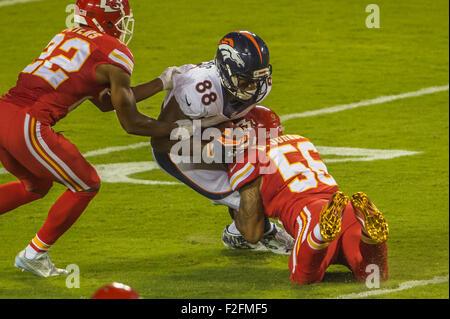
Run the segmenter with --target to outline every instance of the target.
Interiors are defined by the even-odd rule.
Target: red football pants
[[[0,186],[0,214],[4,213],[17,207],[42,197],[51,187],[53,182],[57,182],[66,186],[70,192],[62,195],[52,208],[44,226],[39,233],[41,239],[50,245],[72,225],[86,207],[90,200],[95,196],[96,192],[85,192],[100,187],[100,179],[93,166],[88,163],[73,144],[61,134],[54,132],[50,126],[44,125],[24,112],[22,108],[8,103],[0,102],[0,160],[5,169],[18,178],[20,182],[13,182]]]
[[[355,217],[351,204],[349,202],[343,214],[342,228],[339,236],[333,241],[327,245],[317,245],[313,238],[314,228],[318,225],[321,211],[323,206],[327,204],[328,200],[317,200],[300,209],[295,228],[295,234],[291,234],[296,240],[294,248],[289,261],[289,269],[291,272],[291,281],[299,285],[313,283],[322,281],[326,270],[331,264],[341,264],[350,267],[357,281],[365,281],[368,275],[372,273],[372,268],[366,268],[370,265],[375,265],[379,268],[380,280],[387,280],[388,273],[387,256],[387,247],[386,243],[380,244],[367,244],[361,240],[361,226]]]
[[[98,187],[100,183],[100,179],[94,168],[87,162],[74,145],[61,134],[54,132],[50,126],[42,124],[27,114],[20,108],[14,105],[0,102],[0,159],[6,169],[22,181],[28,190],[46,188],[51,182],[55,181],[64,185],[73,192],[79,192]]]

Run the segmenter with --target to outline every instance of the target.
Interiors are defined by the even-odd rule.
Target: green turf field
[[[264,104],[275,109],[281,116],[370,100],[339,112],[301,115],[284,121],[286,132],[302,134],[325,152],[324,161],[344,192],[365,191],[384,213],[390,225],[389,256],[389,280],[380,287],[388,292],[367,298],[449,298],[449,87],[449,4],[447,0],[426,1],[422,0],[376,1],[380,9],[380,28],[367,28],[365,7],[372,2],[359,0],[337,1],[267,1],[228,1],[182,0],[160,1],[130,0],[136,19],[135,34],[130,46],[135,58],[133,85],[153,79],[168,66],[207,61],[213,58],[218,40],[229,31],[246,28],[260,35],[268,43],[273,67],[273,89]],[[98,287],[113,281],[125,283],[135,288],[144,299],[237,298],[300,299],[314,298],[363,297],[360,293],[374,290],[354,281],[350,272],[342,266],[331,266],[323,283],[300,287],[292,285],[289,278],[288,257],[262,252],[246,252],[227,250],[220,241],[221,232],[230,219],[226,209],[215,206],[186,186],[168,183],[177,181],[157,169],[151,169],[153,160],[147,139],[128,135],[121,129],[114,113],[101,113],[87,101],[55,126],[55,131],[62,131],[101,172],[117,174],[104,179],[101,191],[76,223],[51,249],[52,260],[59,267],[74,263],[80,268],[80,288],[67,288],[65,278],[42,279],[20,271],[13,266],[15,255],[27,245],[41,226],[52,203],[65,189],[57,184],[45,198],[0,216],[0,298],[89,298]],[[0,0],[0,95],[15,84],[18,73],[39,54],[53,36],[65,27],[67,0],[51,0],[3,5],[8,1]],[[143,113],[156,117],[164,95],[160,94],[138,105]],[[117,176],[124,167],[137,167],[126,182],[117,183]],[[0,183],[15,180],[0,167]],[[384,154],[395,154],[397,158],[373,159]],[[390,97],[380,102],[371,100],[381,96]],[[109,149],[99,153],[94,151],[123,146],[122,150]],[[350,155],[341,152],[350,147]]]

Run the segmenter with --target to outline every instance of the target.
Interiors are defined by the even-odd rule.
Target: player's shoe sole
[[[361,192],[357,192],[351,196],[350,200],[355,212],[355,216],[359,221],[364,229],[365,233],[373,240],[377,243],[384,243],[388,239],[389,231],[388,225],[386,220],[382,213],[378,210],[365,193]]]
[[[348,203],[349,199],[343,192],[337,191],[333,196],[327,205],[324,206],[321,212],[320,217],[319,225],[322,238],[325,242],[330,242],[337,238],[341,230],[342,224],[342,215],[344,210]]]

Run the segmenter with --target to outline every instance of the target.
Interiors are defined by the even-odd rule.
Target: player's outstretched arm
[[[153,80],[130,88],[133,92],[135,97],[136,103],[146,99],[162,91],[163,89],[163,83],[159,77]],[[106,112],[114,110],[114,107],[111,100],[111,89],[106,89],[101,92],[98,98],[91,98],[90,100],[101,112]]]
[[[180,109],[179,105],[174,97],[172,97],[165,107],[164,107],[159,115],[158,120],[159,120],[171,123],[175,123],[179,120],[186,120],[187,118]],[[165,153],[169,153],[174,145],[181,142],[178,140],[171,140],[169,135],[164,137],[157,138],[153,137],[151,140],[152,147],[155,151]],[[185,141],[180,143],[190,143],[190,139]]]
[[[97,66],[96,73],[97,80],[102,84],[109,84],[111,91],[111,101],[113,105],[120,123],[127,133],[142,136],[154,136],[156,137],[169,136],[172,130],[178,126],[174,123],[171,123],[153,119],[141,113],[137,110],[135,97],[130,85],[130,75],[122,69],[113,65],[107,64]]]
[[[135,97],[136,103],[144,100],[149,98],[158,93],[164,90],[168,90],[172,89],[172,77],[175,73],[179,73],[178,67],[169,67],[158,77],[148,82],[137,85],[131,87]],[[114,110],[111,99],[111,93],[110,89],[107,89],[101,93],[98,98],[94,98],[90,99],[92,103],[98,107],[102,112],[106,112]]]
[[[132,90],[134,94],[137,103],[144,100],[162,91],[163,91],[163,85],[162,81],[158,78],[157,78],[153,80],[136,86],[131,87]]]
[[[168,67],[159,77],[151,81],[132,87],[133,92],[135,96],[136,102],[139,102],[148,98],[163,90],[168,90],[172,89],[172,78],[174,74],[179,73],[178,67]]]
[[[263,177],[259,177],[255,180],[239,189],[241,198],[239,211],[234,211],[234,218],[237,228],[248,242],[253,243],[257,243],[261,238],[264,232],[264,210],[261,197],[260,196],[260,188]]]

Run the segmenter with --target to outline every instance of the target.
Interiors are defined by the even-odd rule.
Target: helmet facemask
[[[267,82],[272,70],[271,65],[267,67],[253,72],[253,75],[250,77],[239,73],[233,74],[229,65],[227,64],[221,64],[217,63],[217,56],[216,59],[216,64],[218,68],[221,80],[223,85],[232,96],[241,101],[247,102],[253,98],[256,104],[266,94],[268,84]]]
[[[134,28],[134,24],[135,22],[132,11],[130,9],[130,14],[126,15],[122,7],[121,11],[122,13],[122,17],[115,25],[115,26],[120,33],[121,34],[119,38],[120,41],[127,45],[129,44],[133,36]]]

